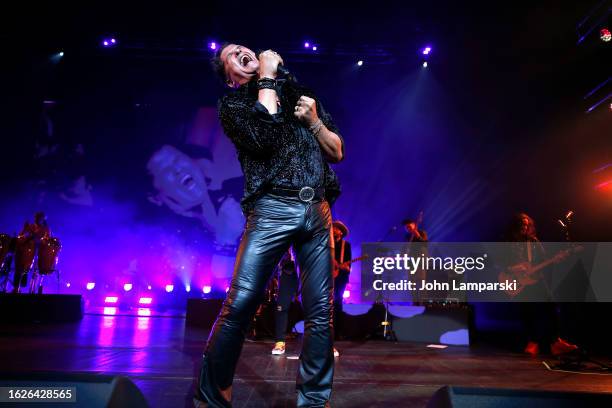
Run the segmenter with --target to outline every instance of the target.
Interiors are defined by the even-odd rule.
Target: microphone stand
[[[385,311],[384,315],[384,319],[381,323],[381,326],[383,326],[383,340],[392,341],[398,341],[394,331],[392,327],[392,323],[389,319],[389,294],[385,297],[381,294],[375,303],[382,304]],[[376,241],[378,243],[382,242],[393,232],[397,230],[397,226],[395,225],[389,229],[383,237]],[[382,297],[382,302],[380,301]]]

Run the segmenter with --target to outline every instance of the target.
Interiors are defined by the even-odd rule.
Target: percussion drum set
[[[42,293],[43,283],[45,277],[57,272],[59,282],[59,272],[57,268],[58,256],[61,249],[61,244],[59,238],[46,236],[39,239],[25,235],[12,236],[7,234],[0,234],[0,291],[7,293],[9,284],[12,283],[12,293],[20,293],[24,288],[29,293]],[[10,280],[11,270],[14,278]],[[28,285],[28,275],[30,280]]]

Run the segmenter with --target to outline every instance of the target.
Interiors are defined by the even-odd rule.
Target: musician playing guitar
[[[343,333],[342,319],[343,317],[343,295],[348,282],[351,269],[351,263],[349,262],[352,258],[351,245],[345,238],[349,235],[349,230],[345,224],[341,221],[335,220],[332,225],[332,231],[334,242],[334,260],[333,264],[334,282],[334,321],[336,338],[341,338]],[[334,353],[337,357],[338,353],[334,347]]]
[[[406,242],[415,244],[411,244],[411,251],[414,256],[419,256],[422,254],[426,256],[428,255],[428,236],[426,231],[420,228],[423,218],[423,212],[421,211],[417,219],[415,220],[409,218],[402,221],[402,224],[406,232]],[[415,305],[424,305],[429,298],[429,294],[424,290],[420,290],[414,294],[413,303]],[[413,279],[419,282],[427,278],[427,271],[423,268],[419,268],[415,273]]]
[[[522,297],[526,300],[520,303],[522,319],[527,337],[527,344],[524,351],[528,354],[535,355],[539,354],[541,350],[550,348],[550,352],[555,355],[559,355],[576,350],[577,346],[566,341],[559,336],[559,319],[556,304],[551,302],[535,303],[527,300],[537,298],[546,298],[549,290],[540,272],[538,276],[534,274],[534,281],[527,286],[513,298],[518,299]],[[518,213],[513,218],[508,235],[508,241],[514,242],[512,258],[508,270],[518,272],[529,266],[547,263],[547,259],[554,259],[556,256],[550,257],[545,253],[544,248],[537,236],[534,220],[525,213]]]

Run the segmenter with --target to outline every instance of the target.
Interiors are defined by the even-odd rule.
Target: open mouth
[[[196,184],[194,179],[191,175],[187,174],[188,175],[184,175],[181,179],[181,184],[190,190],[194,188]]]
[[[245,67],[249,64],[248,63],[252,61],[252,59],[249,55],[245,54],[240,57],[240,64],[244,67]]]

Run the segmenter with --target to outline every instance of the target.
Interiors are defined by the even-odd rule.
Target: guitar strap
[[[343,238],[341,241],[340,264],[344,262],[344,258],[345,242],[346,242]]]

